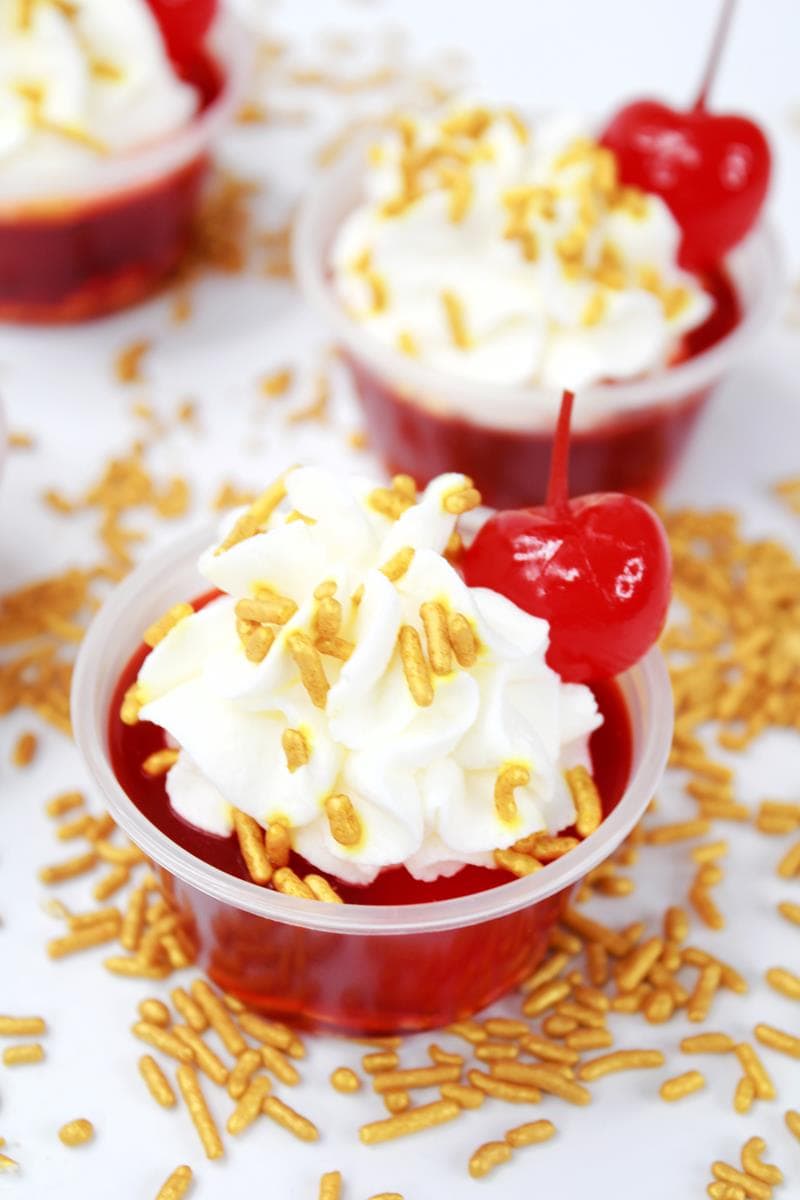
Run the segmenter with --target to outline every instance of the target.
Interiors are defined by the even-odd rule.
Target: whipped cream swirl
[[[615,156],[592,140],[587,124],[572,116],[551,116],[529,126],[514,112],[473,107],[449,110],[440,120],[401,118],[371,147],[363,181],[363,201],[340,226],[331,254],[334,285],[344,307],[371,335],[442,372],[498,385],[538,384],[558,390],[635,377],[668,364],[679,351],[682,336],[706,320],[714,304],[697,279],[677,267],[680,230],[662,198],[618,185]]]
[[[51,181],[54,187],[101,156],[121,153],[162,139],[188,122],[198,108],[197,90],[178,79],[168,57],[156,19],[145,0],[0,0],[0,199],[34,183]]]
[[[196,613],[182,617],[143,661],[136,687],[140,718],[163,727],[181,750],[165,781],[172,806],[186,821],[214,834],[231,832],[233,808],[244,811],[265,827],[277,820],[288,826],[293,847],[313,865],[344,880],[368,884],[382,868],[402,863],[421,880],[453,873],[466,863],[493,865],[492,853],[535,831],[560,831],[574,820],[574,803],[564,777],[565,768],[588,761],[588,734],[602,722],[590,690],[563,682],[545,663],[549,627],[492,590],[468,587],[445,555],[461,511],[476,500],[468,479],[455,473],[436,478],[418,499],[404,476],[385,489],[362,477],[345,480],[318,468],[297,468],[227,529],[222,544],[202,554],[199,572],[223,594]]]

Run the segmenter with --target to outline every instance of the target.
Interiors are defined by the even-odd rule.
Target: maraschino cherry
[[[147,0],[160,27],[170,59],[179,69],[188,67],[197,56],[203,41],[217,13],[218,0]]]
[[[566,681],[588,683],[617,675],[637,662],[656,641],[663,627],[670,599],[670,554],[665,532],[655,513],[641,501],[625,494],[599,493],[569,500],[567,483],[572,393],[564,392],[554,443],[546,505],[498,512],[486,521],[464,556],[463,569],[467,584],[495,589],[530,613],[550,621],[549,665]]]
[[[724,0],[699,96],[690,111],[678,111],[654,100],[639,100],[626,105],[611,121],[599,140],[616,155],[621,182],[662,196],[683,231],[679,263],[688,269],[698,270],[718,262],[753,228],[766,196],[770,179],[771,159],[768,142],[757,124],[742,116],[709,113],[706,104],[731,21],[735,0]]]

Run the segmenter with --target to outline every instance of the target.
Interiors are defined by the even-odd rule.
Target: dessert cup
[[[106,314],[143,300],[178,264],[188,246],[192,224],[213,143],[239,104],[250,57],[244,32],[232,18],[219,19],[209,37],[208,54],[192,81],[201,95],[201,108],[188,125],[160,141],[97,161],[61,185],[54,196],[51,180],[30,186],[24,193],[0,196],[0,320],[36,324],[77,322]]]
[[[141,642],[142,629],[176,602],[208,590],[195,563],[214,536],[207,528],[154,555],[115,590],[94,622],[81,648],[73,681],[72,710],[75,736],[89,771],[114,819],[155,865],[198,945],[198,963],[221,988],[264,1012],[306,1026],[359,1034],[379,1034],[428,1029],[469,1016],[512,988],[536,967],[546,950],[549,934],[575,883],[610,856],[642,816],[662,775],[672,735],[672,696],[663,660],[655,649],[618,681],[631,723],[632,765],[625,793],[595,833],[566,856],[528,877],[455,899],[399,906],[335,905],[291,897],[229,875],[186,851],[149,821],[118,782],[109,755],[109,709],[121,674]]]
[[[308,196],[298,216],[294,236],[294,270],[307,301],[341,347],[365,414],[370,440],[390,471],[410,473],[420,485],[444,471],[459,469],[472,477],[488,505],[501,508],[542,502],[545,493],[559,394],[542,387],[487,384],[442,373],[375,339],[347,314],[336,294],[327,268],[336,231],[361,198],[363,145],[325,175]],[[576,405],[571,446],[571,489],[576,495],[602,491],[625,491],[646,499],[656,495],[678,465],[709,396],[772,313],[782,283],[778,247],[769,228],[761,227],[733,252],[713,286],[735,309],[707,347],[691,354],[692,333],[688,337],[690,356],[644,377],[582,389]]]

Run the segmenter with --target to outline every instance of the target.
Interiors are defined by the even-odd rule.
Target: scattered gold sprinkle
[[[457,1118],[462,1111],[458,1103],[452,1100],[445,1099],[409,1109],[405,1112],[362,1126],[359,1132],[360,1139],[364,1144],[371,1145],[413,1134]]]
[[[91,1122],[84,1118],[78,1118],[63,1125],[59,1130],[58,1137],[64,1145],[70,1147],[75,1147],[85,1144],[93,1139],[95,1130]]]
[[[176,1103],[176,1097],[173,1089],[158,1063],[149,1055],[143,1055],[139,1061],[139,1069],[143,1079],[153,1099],[162,1107],[169,1108],[174,1107]]]
[[[30,765],[35,757],[38,744],[38,740],[36,736],[33,732],[28,731],[22,733],[16,741],[12,750],[11,759],[13,765],[18,768],[24,768]]]
[[[183,1200],[193,1180],[192,1168],[184,1164],[174,1170],[162,1186],[157,1195],[155,1200]]]
[[[330,1081],[333,1088],[339,1092],[348,1093],[353,1093],[359,1091],[362,1085],[358,1075],[351,1069],[347,1067],[339,1067],[334,1070],[330,1077]]]
[[[143,370],[144,361],[151,348],[151,342],[147,339],[141,339],[133,342],[119,351],[114,362],[115,375],[118,381],[125,384],[140,384],[145,382]]]
[[[43,1047],[38,1043],[25,1043],[7,1047],[3,1050],[2,1059],[4,1065],[9,1066],[34,1064],[42,1061],[45,1057]]]
[[[178,1085],[203,1146],[207,1158],[212,1160],[224,1156],[224,1149],[216,1125],[207,1104],[195,1071],[190,1065],[182,1064],[177,1070]]]

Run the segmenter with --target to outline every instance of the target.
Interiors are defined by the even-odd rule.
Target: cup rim
[[[288,896],[236,878],[190,854],[150,822],[135,805],[116,778],[108,755],[105,701],[98,729],[95,697],[104,693],[102,684],[111,646],[117,646],[133,611],[139,611],[153,589],[171,571],[185,570],[214,539],[214,531],[204,526],[155,552],[112,591],[91,625],[76,660],[71,697],[74,736],[89,771],[116,822],[147,857],[179,880],[220,902],[267,919],[330,933],[365,935],[397,935],[435,932],[501,918],[545,899],[571,886],[612,854],[643,815],[662,776],[671,745],[673,722],[672,693],[664,658],[656,647],[620,679],[641,690],[652,710],[636,762],[621,799],[596,832],[562,858],[527,876],[484,891],[453,899],[387,907],[363,904],[331,905]]]
[[[223,78],[219,92],[210,103],[179,129],[157,140],[87,165],[71,178],[55,181],[49,178],[24,187],[12,194],[0,196],[0,215],[7,213],[12,221],[15,212],[27,204],[44,210],[63,201],[90,200],[141,185],[170,173],[204,151],[241,102],[253,60],[253,50],[242,23],[229,12],[219,13],[209,35],[210,55],[223,70]]]
[[[403,393],[411,396],[446,395],[448,410],[473,414],[493,410],[536,413],[536,398],[553,397],[559,390],[538,384],[508,385],[474,381],[430,367],[378,340],[347,314],[333,291],[319,245],[331,211],[337,211],[336,200],[343,192],[351,198],[363,173],[364,153],[369,136],[366,132],[342,159],[327,170],[302,201],[293,225],[291,249],[294,273],[306,302],[346,348],[379,376],[392,379]],[[745,310],[734,328],[707,349],[675,365],[663,367],[632,380],[592,385],[579,389],[587,412],[609,412],[616,418],[670,402],[707,387],[719,377],[735,355],[755,337],[773,313],[785,280],[779,241],[771,225],[763,220],[730,254],[725,263],[752,262],[760,283],[756,298]]]

